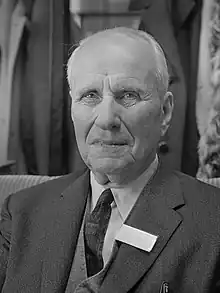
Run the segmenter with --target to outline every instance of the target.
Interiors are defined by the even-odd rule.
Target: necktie
[[[111,214],[111,204],[113,201],[113,197],[112,193],[110,189],[105,189],[107,190],[103,191],[94,209],[91,214],[86,217],[84,228],[84,237],[85,243],[86,259],[87,271],[88,277],[97,273],[103,268],[103,263],[102,252],[105,234],[108,226],[109,221]]]

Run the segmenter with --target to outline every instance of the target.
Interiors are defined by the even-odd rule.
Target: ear
[[[164,96],[161,102],[161,136],[164,136],[166,132],[169,127],[171,121],[174,104],[174,99],[172,93],[168,91]]]

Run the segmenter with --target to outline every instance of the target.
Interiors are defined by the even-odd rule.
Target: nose
[[[118,106],[116,102],[112,96],[108,96],[107,98],[106,96],[98,106],[96,110],[97,110],[97,117],[95,123],[96,125],[104,130],[116,130],[120,128],[121,121],[120,118],[119,114],[117,110]]]

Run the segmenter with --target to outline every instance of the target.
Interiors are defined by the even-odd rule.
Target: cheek
[[[71,110],[71,114],[73,122],[76,121],[83,122],[89,119],[92,114],[92,110],[90,108],[76,102],[72,102]]]
[[[92,113],[91,109],[88,109],[79,105],[74,105],[71,110],[71,114],[74,127],[77,141],[79,143],[81,143],[86,140],[86,137],[92,125]]]
[[[155,110],[156,109],[145,109],[143,106],[143,109],[139,111],[137,112],[139,113],[128,115],[132,118],[129,119],[129,127],[134,136],[137,136],[141,138],[146,136],[153,135],[155,130],[159,127],[160,129],[160,112]]]
[[[142,152],[149,148],[156,147],[157,143],[160,138],[160,112],[158,111],[147,109],[142,109],[145,111],[141,111],[136,115],[132,115],[130,116],[134,119],[130,119],[128,127],[134,139],[135,143],[133,151],[136,152]],[[136,119],[133,118],[136,117]]]

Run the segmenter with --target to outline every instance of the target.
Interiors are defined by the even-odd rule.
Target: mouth
[[[109,140],[96,140],[92,143],[95,145],[108,146],[114,146],[112,147],[116,146],[114,147],[118,146],[122,146],[127,145],[127,142],[123,141]]]

